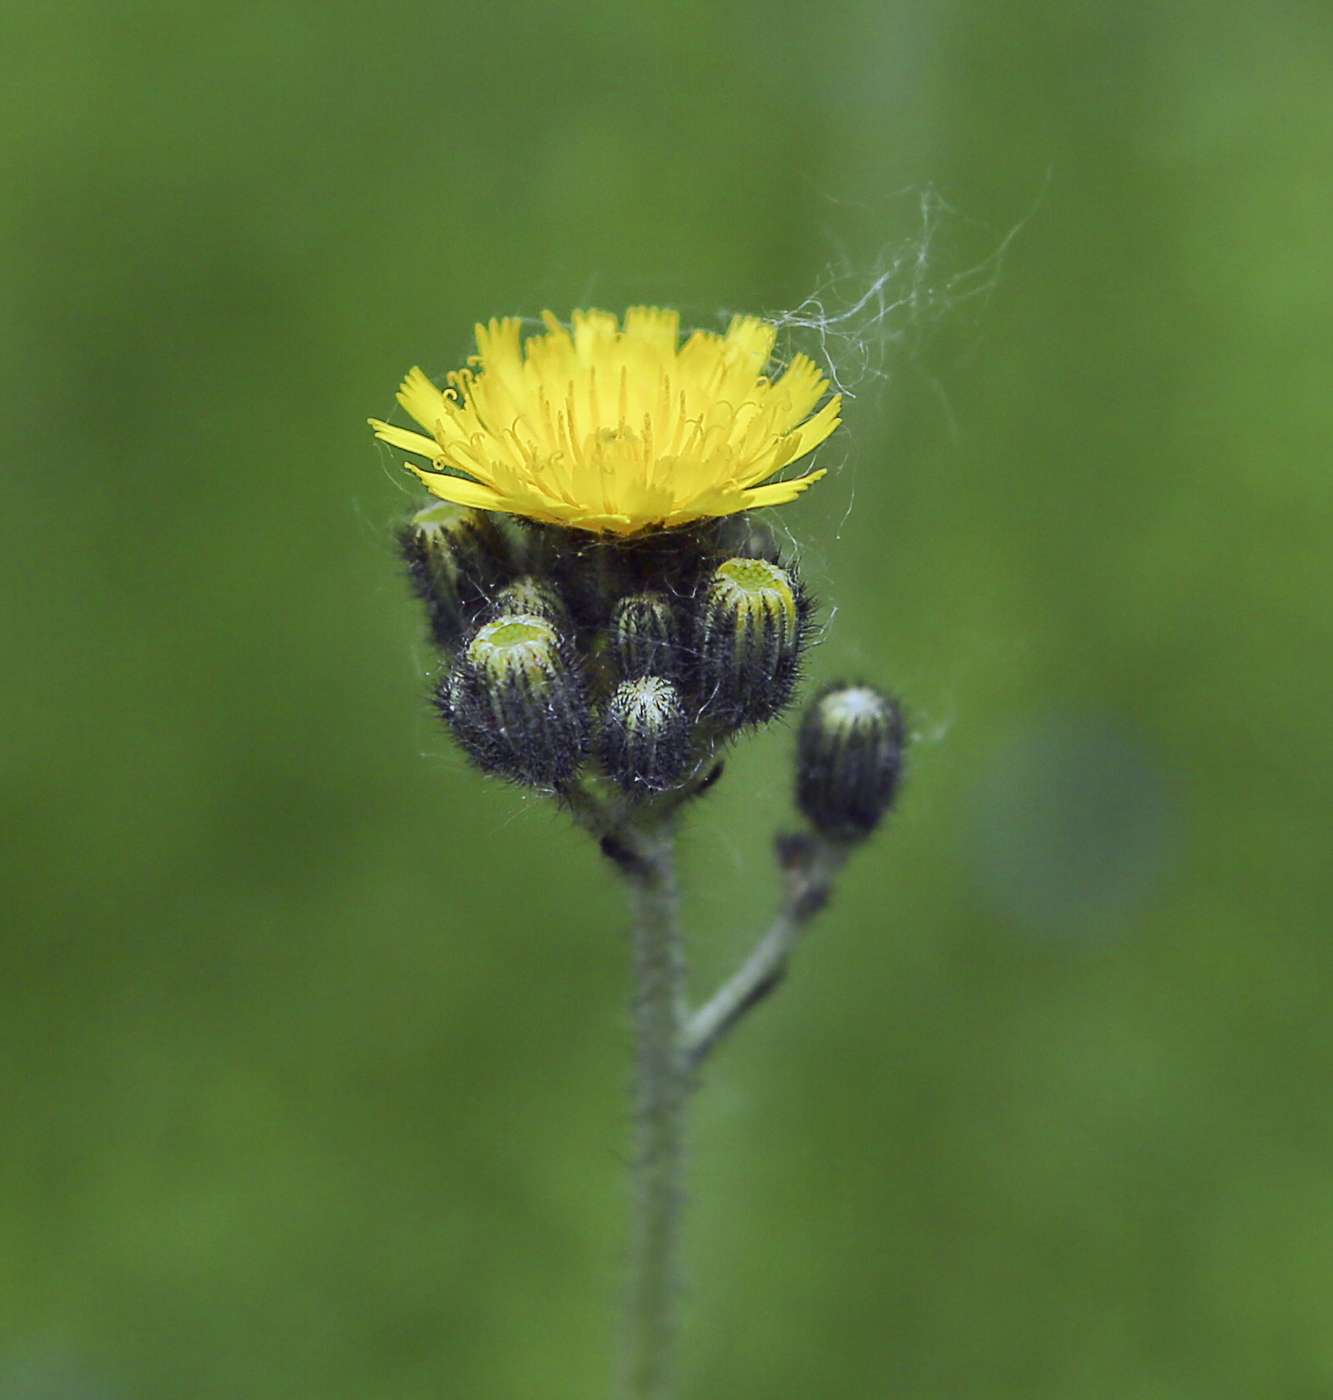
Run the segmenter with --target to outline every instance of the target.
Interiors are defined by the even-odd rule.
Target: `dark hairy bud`
[[[654,676],[677,678],[680,668],[679,623],[675,606],[667,593],[648,591],[630,595],[619,600],[612,611],[608,632],[608,639],[613,662],[619,676],[626,679]]]
[[[591,724],[581,679],[558,628],[548,619],[529,612],[498,617],[479,628],[465,647],[455,667],[438,692],[439,707],[468,754],[482,768],[536,787],[555,788],[575,772],[588,750]]]
[[[696,682],[708,715],[732,727],[765,722],[780,713],[792,696],[808,627],[809,603],[795,575],[766,559],[736,557],[718,566],[699,602],[695,622]]]
[[[599,749],[607,773],[626,791],[661,791],[673,786],[683,777],[689,765],[691,726],[677,686],[661,676],[647,676],[623,682],[610,696],[604,713]]]
[[[897,701],[868,685],[835,685],[822,692],[809,706],[802,721],[798,742],[796,792],[799,808],[822,835],[841,841],[859,841],[869,836],[892,805],[901,776],[905,727]]]
[[[544,618],[562,630],[566,628],[569,620],[568,611],[561,596],[550,583],[530,575],[524,575],[500,590],[495,596],[490,609],[491,614],[496,617],[518,614],[531,614]]]
[[[713,534],[715,543],[732,556],[764,559],[776,564],[781,562],[782,548],[777,533],[766,520],[746,512],[721,517],[715,522]]]
[[[510,547],[493,518],[484,512],[447,503],[438,503],[419,512],[398,533],[398,542],[412,588],[425,606],[432,640],[443,649],[452,650],[460,643],[473,618],[486,604],[489,591],[510,565]]]

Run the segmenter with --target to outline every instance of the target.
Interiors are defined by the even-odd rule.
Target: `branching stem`
[[[810,921],[826,905],[835,878],[851,848],[819,837],[789,839],[778,849],[785,879],[784,900],[771,926],[741,966],[688,1021],[683,1032],[681,1052],[687,1071],[697,1068],[726,1034],[779,984],[785,974],[788,959]]]

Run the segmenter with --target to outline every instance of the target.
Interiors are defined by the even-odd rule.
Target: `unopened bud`
[[[734,556],[764,559],[776,564],[781,561],[782,547],[776,532],[766,520],[745,511],[716,519],[713,535],[715,546]]]
[[[531,614],[544,618],[562,630],[568,623],[568,611],[561,596],[551,584],[531,575],[524,575],[500,590],[495,596],[491,611],[495,617],[519,614]]]
[[[491,516],[484,512],[448,503],[438,503],[419,512],[397,535],[412,589],[425,605],[432,640],[443,649],[451,650],[459,644],[473,617],[484,607],[489,588],[509,567],[510,547]]]
[[[599,750],[607,773],[626,791],[661,791],[674,785],[684,776],[690,761],[690,724],[678,689],[669,681],[659,676],[647,676],[622,682],[607,701]]]
[[[797,766],[797,803],[805,815],[822,835],[844,841],[863,840],[872,832],[893,803],[902,770],[904,724],[897,702],[869,685],[837,686],[825,690],[808,707],[799,732]]]
[[[620,600],[612,612],[608,633],[612,659],[619,676],[626,679],[654,676],[676,678],[680,668],[679,625],[676,609],[670,597],[662,592],[650,591],[631,595]]]
[[[696,645],[699,691],[709,714],[732,726],[765,722],[779,713],[789,701],[794,688],[807,627],[809,604],[800,585],[790,573],[768,560],[738,557],[727,561],[717,568],[701,601],[696,622]]]
[[[501,616],[478,629],[439,692],[439,706],[463,746],[480,767],[537,787],[554,787],[572,775],[584,758],[590,738],[590,721],[580,676],[571,664],[559,631],[549,619],[530,613]]]

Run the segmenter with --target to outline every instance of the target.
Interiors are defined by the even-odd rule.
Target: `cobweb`
[[[971,315],[979,314],[999,284],[1007,252],[1035,212],[1036,205],[1006,233],[982,260],[953,273],[940,269],[939,243],[961,223],[960,217],[936,190],[930,188],[909,192],[917,205],[916,229],[904,239],[881,247],[869,266],[843,254],[825,268],[813,292],[796,307],[767,314],[779,328],[784,343],[812,355],[828,373],[833,389],[851,399],[865,384],[888,379],[893,348],[915,349],[931,329],[950,319],[961,307],[971,304]]]

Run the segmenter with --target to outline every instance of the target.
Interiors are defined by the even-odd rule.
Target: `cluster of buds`
[[[811,602],[791,562],[783,560],[769,533],[744,517],[624,539],[607,538],[443,503],[420,512],[400,531],[399,543],[413,587],[425,606],[431,637],[447,658],[435,702],[463,748],[480,767],[531,787],[560,793],[584,772],[599,772],[631,799],[645,800],[688,783],[728,737],[773,719],[790,704],[811,630]]]
[[[635,1221],[627,1302],[624,1393],[659,1396],[668,1393],[682,1185],[684,1104],[702,1062],[724,1035],[778,984],[804,928],[827,902],[842,862],[875,830],[893,803],[901,773],[905,727],[896,702],[867,684],[839,684],[817,693],[799,725],[794,794],[809,828],[777,837],[782,896],[775,919],[740,966],[697,1009],[689,1007],[674,869],[674,825],[681,804],[706,790],[723,769],[718,751],[737,735],[774,720],[791,704],[812,630],[812,604],[793,562],[764,523],[749,512],[790,502],[827,473],[784,474],[836,430],[841,399],[807,355],[770,369],[779,326],[756,317],[735,316],[724,336],[696,330],[682,344],[676,312],[637,306],[618,319],[600,311],[575,311],[568,329],[546,313],[545,332],[524,337],[517,317],[477,327],[478,354],[441,389],[415,368],[402,383],[398,401],[427,435],[371,419],[378,438],[430,465],[404,464],[441,502],[417,514],[399,533],[401,551],[443,661],[434,693],[437,709],[479,768],[556,797],[628,879],[634,918],[636,1065]]]
[[[791,702],[812,630],[810,597],[768,530],[749,517],[729,517],[702,527],[611,541],[448,503],[421,510],[399,533],[409,580],[425,607],[430,633],[446,662],[435,692],[436,706],[477,766],[528,786],[559,793],[586,772],[599,771],[633,801],[678,789],[695,779],[726,739],[777,717]],[[796,803],[818,833],[830,840],[848,844],[867,838],[893,803],[901,771],[905,727],[896,702],[869,685],[835,685],[818,693],[798,728]]]

